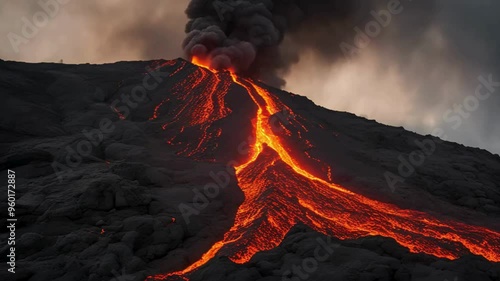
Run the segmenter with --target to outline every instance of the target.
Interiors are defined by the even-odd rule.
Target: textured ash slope
[[[143,80],[146,67],[168,62],[123,62],[106,65],[29,64],[9,62],[0,62],[1,121],[2,135],[0,167],[4,170],[15,169],[17,176],[18,255],[17,280],[142,280],[149,274],[169,272],[184,267],[198,258],[231,227],[235,211],[244,198],[234,178],[226,189],[188,223],[183,220],[178,207],[180,203],[193,204],[194,191],[210,181],[209,171],[226,170],[225,163],[201,162],[178,156],[173,148],[165,143],[161,120],[148,121],[155,106],[172,93],[172,85],[186,74],[180,73],[166,79],[123,120],[110,108],[110,104]],[[485,151],[447,142],[439,142],[436,152],[392,193],[383,176],[386,170],[396,173],[400,154],[405,156],[418,148],[413,141],[428,138],[397,128],[385,126],[348,113],[336,112],[318,107],[304,97],[273,90],[295,112],[311,121],[327,124],[327,128],[310,130],[307,136],[316,145],[308,151],[313,156],[331,159],[335,164],[332,175],[335,181],[372,198],[466,222],[499,230],[500,204],[500,158]],[[498,264],[490,263],[479,257],[469,256],[452,262],[423,255],[410,254],[389,238],[374,237],[355,241],[337,241],[342,245],[330,259],[322,263],[311,280],[432,280],[475,278],[479,280],[495,280],[500,274]],[[193,276],[193,280],[280,280],[289,266],[298,263],[315,248],[311,240],[322,235],[297,226],[279,247],[266,253],[257,254],[247,265],[234,265],[222,258],[212,261]],[[115,126],[80,164],[64,173],[60,182],[51,165],[54,161],[66,163],[68,146],[75,150],[79,142],[86,139],[81,130],[97,129],[102,118],[109,118]],[[233,131],[234,139],[228,145],[244,139],[249,125]],[[176,60],[160,69],[172,73],[185,61]],[[232,87],[232,102],[238,102],[237,89]],[[2,244],[0,254],[5,257],[7,248]],[[2,200],[1,210],[6,210],[6,201]],[[222,125],[231,128],[230,119]],[[1,277],[12,278],[2,270]],[[2,242],[8,236],[2,232]],[[250,110],[243,106],[241,112]]]

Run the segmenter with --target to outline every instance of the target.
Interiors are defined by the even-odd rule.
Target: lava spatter
[[[351,239],[373,235],[379,235],[392,238],[412,252],[428,254],[443,258],[455,259],[469,252],[482,256],[491,261],[500,262],[500,233],[481,227],[453,221],[442,221],[423,212],[402,209],[394,205],[370,199],[331,182],[331,167],[326,163],[322,163],[327,169],[326,180],[308,171],[306,165],[302,165],[296,156],[301,152],[288,147],[281,137],[273,132],[269,118],[283,108],[292,111],[274,95],[251,80],[238,77],[234,74],[228,75],[219,74],[212,70],[205,69],[200,71],[212,72],[211,77],[202,74],[192,80],[214,79],[200,97],[186,97],[186,103],[195,101],[198,106],[204,106],[190,115],[182,112],[182,106],[177,115],[182,114],[189,126],[200,126],[200,141],[185,146],[183,154],[188,156],[203,152],[203,146],[209,139],[213,140],[219,137],[207,131],[216,119],[225,117],[229,109],[224,108],[224,96],[232,82],[244,89],[257,108],[255,115],[248,118],[254,121],[253,131],[255,142],[251,147],[251,153],[246,161],[235,167],[238,183],[245,196],[245,200],[237,211],[234,224],[225,234],[223,239],[215,243],[200,259],[184,269],[176,272],[148,277],[151,280],[188,280],[189,273],[204,265],[215,256],[226,256],[236,263],[244,263],[250,260],[255,253],[274,248],[281,242],[288,231],[297,223],[303,223],[319,232],[343,239]],[[296,118],[286,130],[297,130],[298,141],[304,142],[305,146],[309,145],[308,140],[303,140],[301,132],[307,131],[307,127]],[[202,62],[195,60],[196,64],[203,66]]]

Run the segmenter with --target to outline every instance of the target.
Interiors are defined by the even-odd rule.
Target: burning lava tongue
[[[221,134],[220,129],[214,128],[213,123],[225,117],[231,110],[225,107],[224,98],[231,83],[235,83],[244,89],[256,106],[256,115],[248,118],[253,120],[255,142],[252,147],[250,155],[245,162],[235,167],[238,183],[245,196],[245,200],[237,211],[234,224],[221,241],[217,242],[197,261],[185,269],[177,272],[148,277],[149,280],[183,279],[188,281],[187,275],[203,265],[215,256],[228,256],[234,263],[246,263],[257,252],[274,248],[281,242],[288,231],[297,223],[303,223],[319,232],[343,239],[349,239],[372,235],[379,235],[392,238],[412,252],[428,254],[444,258],[455,259],[468,252],[482,256],[491,261],[500,262],[500,233],[482,227],[464,224],[459,222],[441,221],[423,212],[401,209],[396,206],[370,199],[314,175],[293,156],[302,152],[292,150],[271,127],[270,117],[284,108],[291,112],[277,97],[250,80],[226,73],[217,73],[201,67],[177,87],[184,95],[205,80],[207,87],[199,97],[191,97],[190,105],[195,107],[189,112],[181,107],[176,113],[174,120],[184,120],[190,126],[194,126],[200,130],[200,137],[196,143],[187,144],[180,154],[191,156],[204,151],[207,143],[217,141]],[[297,131],[308,129],[294,118],[286,129]],[[158,117],[159,104],[152,119]],[[298,138],[298,142],[308,142]],[[172,124],[168,123],[165,128]]]

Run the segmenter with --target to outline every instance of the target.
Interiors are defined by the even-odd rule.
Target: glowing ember
[[[286,233],[297,223],[304,223],[319,232],[343,239],[350,239],[373,235],[379,235],[393,238],[412,252],[428,254],[444,258],[455,259],[469,252],[482,256],[491,261],[500,261],[500,233],[482,227],[456,222],[439,220],[423,212],[401,209],[397,206],[372,200],[331,182],[331,167],[324,162],[326,180],[314,175],[293,156],[300,153],[287,146],[281,137],[273,132],[268,118],[285,108],[291,111],[278,98],[252,81],[238,77],[234,74],[228,75],[220,74],[204,75],[205,69],[200,69],[198,74],[188,77],[189,82],[183,81],[180,88],[185,94],[189,85],[197,85],[202,81],[209,79],[208,85],[212,85],[199,97],[190,97],[191,114],[184,110],[183,105],[176,112],[175,120],[181,117],[189,126],[199,128],[201,136],[197,143],[184,143],[183,154],[190,156],[204,152],[206,143],[216,140],[220,134],[216,132],[212,123],[225,117],[231,110],[224,107],[224,98],[232,81],[244,89],[257,107],[254,123],[255,142],[252,147],[250,155],[246,161],[235,168],[239,186],[245,194],[245,200],[237,211],[234,224],[221,241],[217,242],[197,261],[181,271],[150,277],[151,280],[179,279],[188,280],[186,275],[203,265],[215,256],[228,256],[234,263],[246,263],[257,252],[274,248],[282,241]],[[284,130],[288,137],[293,130],[305,147],[311,146],[308,140],[302,139],[301,133],[307,132],[307,127],[296,119]],[[204,66],[195,59],[194,63]]]

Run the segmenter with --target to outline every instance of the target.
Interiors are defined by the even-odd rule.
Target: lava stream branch
[[[215,122],[224,118],[230,114],[231,110],[225,104],[225,97],[232,83],[227,78],[228,74],[222,73],[215,73],[205,68],[197,68],[197,70],[191,73],[186,79],[174,86],[172,95],[155,107],[153,115],[149,120],[156,120],[159,116],[160,110],[165,106],[167,102],[176,102],[181,103],[173,109],[171,120],[167,123],[163,124],[162,128],[166,129],[171,127],[178,128],[174,133],[167,143],[183,145],[183,149],[177,153],[189,157],[194,157],[204,154],[209,146],[208,142],[215,139],[221,133],[220,129],[212,126]],[[175,141],[179,134],[189,128],[193,128],[202,133],[197,142],[189,142],[181,143]],[[190,94],[199,91],[204,94]]]

